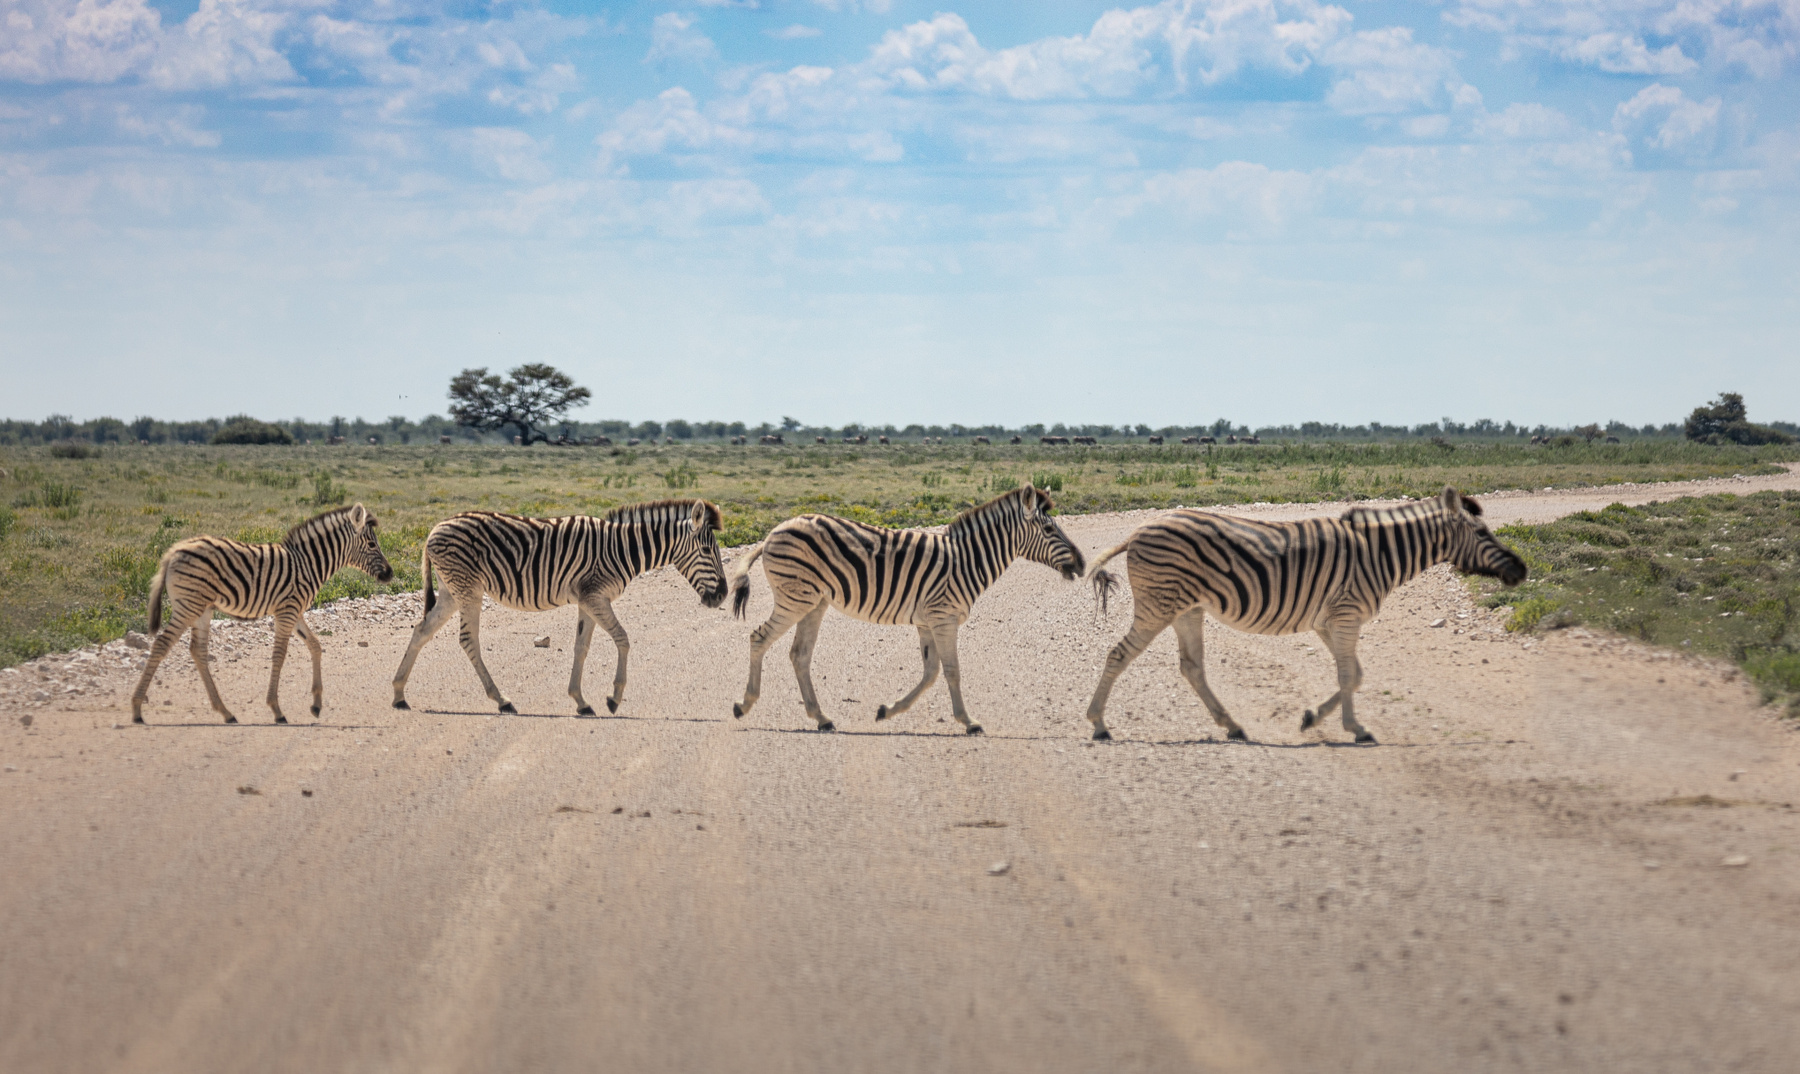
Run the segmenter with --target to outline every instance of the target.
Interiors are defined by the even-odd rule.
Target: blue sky
[[[1671,421],[1722,389],[1745,392],[1753,418],[1800,419],[1800,205],[1800,0],[1448,0],[1444,3],[1180,2],[1144,4],[769,0],[639,3],[346,3],[327,0],[0,0],[0,415],[418,415],[443,409],[446,381],[460,368],[551,361],[595,391],[588,417],[894,422],[1436,420]]]

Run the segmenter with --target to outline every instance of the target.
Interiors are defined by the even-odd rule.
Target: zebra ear
[[[1456,512],[1462,508],[1462,497],[1453,487],[1446,485],[1440,497],[1441,502],[1446,511]]]
[[[360,530],[366,526],[370,517],[366,507],[358,501],[351,510],[350,517],[353,527]]]
[[[702,500],[695,500],[690,513],[690,520],[693,527],[697,532],[706,528],[710,521],[710,514],[707,503]]]

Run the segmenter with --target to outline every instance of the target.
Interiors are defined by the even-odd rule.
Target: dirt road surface
[[[327,644],[324,718],[276,727],[261,702],[268,659],[266,623],[214,631],[220,685],[245,724],[225,727],[208,709],[184,647],[159,676],[146,729],[131,726],[126,701],[139,654],[116,646],[0,676],[0,1071],[61,1071],[1793,1071],[1800,1048],[1800,740],[1727,668],[1572,630],[1534,641],[1508,634],[1441,570],[1403,589],[1366,633],[1360,714],[1382,744],[1351,747],[1333,717],[1322,732],[1300,733],[1299,713],[1333,691],[1332,664],[1312,636],[1260,639],[1209,626],[1210,681],[1255,741],[1226,744],[1180,677],[1168,633],[1122,678],[1108,714],[1118,742],[1091,745],[1083,712],[1101,660],[1128,623],[1128,601],[1100,620],[1087,587],[1021,563],[981,600],[961,638],[966,692],[987,737],[957,734],[942,685],[895,722],[872,721],[919,673],[912,632],[828,617],[813,670],[839,733],[811,733],[781,645],[771,654],[761,704],[742,722],[729,715],[745,679],[746,629],[665,573],[640,579],[618,606],[633,639],[631,685],[618,715],[577,719],[565,691],[574,613],[485,616],[487,658],[522,714],[496,716],[448,629],[424,651],[405,712],[389,708],[389,681],[419,610],[416,596],[344,604],[313,614]],[[1490,497],[1497,522],[1698,491],[1797,486],[1792,474],[1772,479]],[[1067,518],[1067,530],[1090,553],[1120,540],[1144,515]],[[283,679],[290,712],[306,713],[304,651]],[[603,639],[589,665],[588,696],[603,695],[613,655]],[[1247,508],[1274,517],[1340,507]],[[770,607],[758,569],[752,622]]]

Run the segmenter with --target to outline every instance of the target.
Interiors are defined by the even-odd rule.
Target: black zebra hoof
[[[1300,726],[1300,730],[1304,732],[1313,728],[1318,722],[1318,717],[1313,710],[1306,710],[1302,718]]]
[[[592,717],[597,715],[595,710],[591,706],[585,705],[580,705],[577,711],[578,716],[588,717]]]
[[[1226,736],[1227,740],[1243,741],[1247,741],[1247,737],[1245,731],[1240,727],[1236,727],[1228,731]]]
[[[288,722],[284,715],[277,715],[274,722],[277,724],[285,724]]]
[[[410,710],[410,705],[404,698],[394,700],[392,707],[399,710]]]
[[[505,702],[499,705],[498,711],[503,714],[517,714],[517,708],[510,702]]]
[[[1108,729],[1102,728],[1098,728],[1093,733],[1092,737],[1094,741],[1112,741],[1113,737]]]
[[[318,705],[311,706],[310,713],[315,717],[321,716],[322,706]]]
[[[227,714],[224,718],[224,722],[228,724],[235,724],[238,722],[234,715]]]
[[[606,706],[610,714],[611,713],[616,713],[619,703],[617,700],[609,697],[606,702]]]
[[[889,718],[888,706],[884,705],[880,705],[874,718],[878,722],[884,721]]]
[[[133,722],[140,725],[146,723],[141,715],[142,714],[134,714],[133,718]]]
[[[1378,744],[1374,735],[1366,730],[1358,733],[1355,738],[1355,742],[1359,744]]]
[[[966,729],[966,734],[972,736],[985,734],[982,726],[977,724],[970,724]]]
[[[742,705],[734,702],[733,709],[734,718],[741,719],[744,715],[744,711]]]
[[[831,721],[827,720],[819,724],[817,730],[820,732],[836,732],[835,724]]]

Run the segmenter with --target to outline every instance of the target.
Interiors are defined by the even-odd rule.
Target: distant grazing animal
[[[485,593],[506,607],[529,611],[545,611],[572,603],[580,607],[568,693],[581,715],[594,715],[581,690],[584,663],[596,625],[608,632],[617,647],[617,670],[607,710],[617,712],[626,685],[629,639],[611,605],[637,575],[663,565],[675,565],[709,608],[721,605],[728,589],[715,536],[722,523],[719,508],[708,501],[679,499],[619,507],[601,518],[582,515],[542,519],[480,511],[458,514],[437,524],[427,536],[421,560],[425,617],[415,630],[393,681],[395,708],[406,709],[405,686],[420,650],[456,611],[461,610],[460,642],[488,695],[504,714],[517,711],[495,684],[480,654],[479,619]],[[443,593],[433,593],[433,571],[443,576]]]
[[[1148,437],[1148,443],[1154,445],[1162,445],[1164,442],[1164,437],[1161,435],[1152,435]]]
[[[1609,444],[1617,444],[1621,442],[1617,436],[1609,435],[1604,438],[1604,443]]]
[[[392,579],[392,569],[379,548],[376,518],[360,503],[321,514],[291,528],[280,543],[252,544],[211,536],[193,537],[177,542],[162,556],[149,593],[149,630],[156,637],[132,698],[133,722],[143,724],[142,709],[157,668],[182,634],[192,628],[190,652],[213,709],[223,715],[226,723],[238,722],[220,696],[210,670],[208,655],[211,615],[215,608],[236,619],[273,617],[274,635],[271,675],[266,700],[278,723],[287,723],[278,702],[279,679],[291,634],[298,633],[310,649],[313,669],[311,713],[316,717],[322,710],[322,648],[303,618],[323,584],[343,567],[354,566],[382,583]],[[161,621],[165,585],[169,596],[168,624]]]
[[[741,719],[759,698],[763,659],[769,647],[791,627],[798,624],[790,654],[806,710],[822,732],[835,728],[818,703],[809,670],[821,622],[831,606],[866,622],[917,627],[924,669],[920,684],[894,704],[877,708],[877,721],[904,713],[935,680],[941,663],[951,696],[953,715],[970,735],[983,730],[969,719],[961,692],[956,636],[976,598],[1018,557],[1046,565],[1073,579],[1083,571],[1084,557],[1051,516],[1052,500],[1043,490],[1023,486],[963,513],[941,535],[918,530],[890,530],[825,515],[801,515],[779,524],[763,543],[750,547],[733,567],[734,612],[741,617],[748,601],[750,567],[760,557],[774,597],[774,611],[751,635],[749,680],[743,701],[732,710]]]
[[[1216,437],[1208,435],[1195,438],[1197,443],[1203,445],[1215,445],[1217,441]]]
[[[1070,444],[1070,438],[1066,436],[1040,436],[1040,444],[1047,446],[1066,446]]]
[[[1239,442],[1253,445],[1260,444],[1260,437],[1255,434],[1241,438]]]
[[[1180,443],[1184,445],[1193,445],[1201,443],[1201,438],[1196,436],[1188,436],[1182,438]]]
[[[783,436],[777,434],[771,435],[765,434],[760,437],[759,444],[765,446],[777,446],[786,444]]]
[[[452,443],[452,437],[448,435],[440,435],[439,442],[441,444],[447,445]]]
[[[990,438],[986,436],[977,436],[973,438],[973,444],[980,445],[987,445],[991,443]]]
[[[1020,445],[1022,442],[1022,437],[1018,435],[1015,435],[1010,438],[1009,443],[1013,445]]]
[[[826,437],[821,436],[816,436],[814,441],[818,444],[823,444],[827,443]]]
[[[1093,583],[1103,607],[1115,580],[1103,567],[1114,555],[1129,553],[1128,572],[1135,605],[1133,627],[1111,651],[1087,712],[1096,740],[1111,739],[1102,714],[1115,679],[1172,622],[1179,642],[1181,671],[1229,739],[1246,737],[1205,683],[1202,631],[1207,613],[1235,629],[1274,636],[1313,630],[1336,659],[1338,692],[1304,715],[1300,728],[1307,731],[1341,704],[1343,727],[1364,744],[1376,740],[1354,717],[1353,696],[1363,678],[1356,652],[1361,628],[1378,613],[1383,599],[1396,588],[1437,563],[1450,562],[1460,571],[1497,577],[1509,587],[1526,579],[1526,563],[1492,536],[1477,502],[1446,486],[1440,497],[1395,508],[1351,508],[1339,518],[1267,523],[1191,509],[1178,510],[1141,527],[1124,542],[1094,559]]]
[[[890,442],[888,436],[883,435],[878,438],[878,445],[889,445]]]
[[[1097,439],[1091,436],[1076,436],[1071,439],[1074,444],[1088,446],[1097,446]]]

